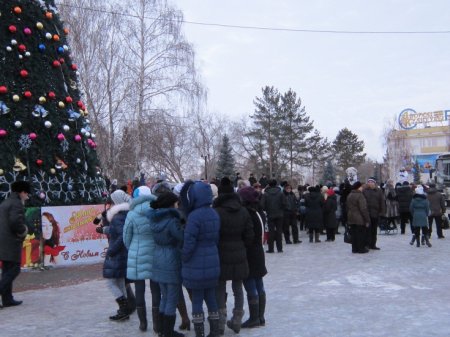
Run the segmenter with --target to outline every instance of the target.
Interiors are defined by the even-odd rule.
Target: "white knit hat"
[[[137,188],[136,188],[133,193],[133,198],[138,198],[136,197],[147,195],[151,195],[151,191],[149,187],[145,186],[141,186]]]
[[[110,197],[114,204],[116,205],[124,203],[128,203],[130,200],[130,196],[122,190],[121,191],[120,189],[113,192]]]
[[[417,186],[415,190],[415,194],[424,195],[425,193],[423,188],[424,187],[420,185],[418,186]]]

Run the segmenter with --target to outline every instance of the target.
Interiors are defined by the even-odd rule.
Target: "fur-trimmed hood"
[[[114,215],[115,215],[122,211],[129,211],[130,207],[130,204],[128,203],[120,203],[122,204],[115,205],[110,208],[107,212],[107,219],[110,223]]]

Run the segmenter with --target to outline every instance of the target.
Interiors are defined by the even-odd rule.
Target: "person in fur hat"
[[[9,197],[0,204],[0,232],[0,261],[2,261],[2,273],[0,283],[0,293],[2,300],[2,306],[7,307],[20,305],[23,301],[18,301],[13,298],[12,291],[13,282],[20,273],[20,267],[22,251],[22,244],[28,232],[28,228],[25,224],[25,213],[24,204],[30,192],[30,186],[28,182],[22,181],[15,181],[11,187],[12,191]]]

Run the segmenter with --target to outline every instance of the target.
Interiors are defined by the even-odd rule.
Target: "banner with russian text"
[[[108,244],[107,236],[97,233],[93,221],[96,216],[104,210],[104,205],[79,205],[75,206],[67,206],[41,207],[42,236],[43,244],[44,266],[55,266],[97,263],[103,261]]]

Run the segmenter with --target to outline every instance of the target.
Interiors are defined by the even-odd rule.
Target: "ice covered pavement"
[[[311,337],[350,336],[361,337],[379,336],[400,337],[450,336],[450,235],[447,231],[448,238],[443,240],[432,239],[433,248],[409,246],[410,235],[379,235],[380,251],[372,251],[367,254],[352,254],[350,245],[344,243],[341,234],[334,243],[323,242],[318,244],[311,244],[303,237],[303,244],[286,246],[283,254],[270,254],[266,255],[269,274],[264,278],[267,294],[266,327],[241,331],[240,336]],[[116,309],[113,299],[103,281],[92,281],[85,283],[59,288],[29,291],[16,294],[16,298],[24,300],[24,304],[15,308],[0,309],[0,336],[80,336],[95,337],[99,336],[118,337],[152,335],[151,331],[143,334],[138,329],[138,320],[135,314],[129,321],[121,323],[110,322],[108,318]],[[228,296],[228,313],[232,308],[232,296]],[[227,328],[225,336],[238,336]],[[196,336],[191,330],[186,336]],[[151,302],[147,291],[147,303]]]

